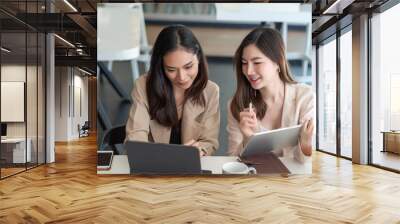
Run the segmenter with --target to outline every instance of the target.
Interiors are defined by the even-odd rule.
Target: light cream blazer
[[[315,94],[310,86],[303,84],[285,84],[285,93],[281,125],[282,128],[300,124],[309,119],[313,119],[315,125]],[[228,154],[237,156],[243,151],[243,137],[239,127],[239,122],[234,118],[230,109],[231,99],[228,103],[228,124],[227,129],[229,136]],[[303,154],[300,148],[298,146],[294,147],[274,150],[280,156],[289,157],[293,157],[300,162],[304,162],[309,158]],[[260,131],[260,127],[259,125],[258,131]],[[260,120],[258,122],[260,125]]]
[[[220,120],[219,99],[219,88],[213,81],[208,81],[207,85],[203,92],[205,100],[205,106],[195,105],[189,99],[183,106],[181,136],[182,143],[188,142],[192,139],[199,142],[200,148],[201,148],[207,151],[207,155],[213,154],[219,147],[218,139],[219,135]],[[131,107],[128,121],[126,127],[126,137],[125,141],[130,140],[163,143],[169,143],[171,131],[171,127],[167,127],[160,124],[155,120],[150,119],[148,100],[146,90],[146,83],[147,75],[141,75],[135,82],[132,94],[133,103]]]

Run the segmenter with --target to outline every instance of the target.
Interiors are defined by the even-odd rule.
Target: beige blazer
[[[218,139],[219,135],[220,120],[219,99],[219,88],[213,81],[208,81],[207,85],[203,92],[205,99],[205,106],[195,105],[189,99],[183,106],[181,136],[182,143],[188,142],[192,139],[198,141],[201,148],[207,151],[207,155],[213,154],[219,147]],[[142,75],[135,81],[135,85],[132,92],[133,103],[131,107],[129,116],[126,127],[126,137],[125,141],[130,140],[163,143],[169,143],[171,131],[171,127],[167,127],[160,124],[155,120],[150,120],[149,108],[146,90],[146,83],[147,75]]]
[[[315,94],[310,86],[303,84],[285,84],[285,93],[282,118],[281,123],[282,127],[287,127],[300,124],[309,119],[313,119],[315,125]],[[230,109],[231,99],[228,103],[228,124],[227,129],[229,136],[228,154],[238,156],[243,150],[243,137],[239,127],[239,122],[234,118]],[[293,148],[278,149],[274,152],[280,156],[293,157],[300,162],[305,162],[308,158],[302,152],[300,148],[297,146]]]

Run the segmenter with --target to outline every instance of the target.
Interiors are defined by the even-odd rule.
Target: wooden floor
[[[96,139],[92,137],[65,144],[56,144],[56,163],[36,168],[0,181],[0,223],[172,223],[386,223],[400,223],[400,175],[368,166],[352,165],[350,161],[336,158],[322,153],[315,153],[313,159],[313,174],[308,176],[303,175],[286,177],[277,176],[261,177],[161,177],[97,176],[95,167],[96,159]]]
[[[16,165],[19,167],[14,167],[0,168],[1,170],[0,169],[1,174],[1,178],[5,178],[9,176],[14,175],[18,173],[22,172],[28,169],[32,169],[38,166],[37,165],[35,162],[35,164],[31,163],[30,165],[28,162],[27,167],[25,167],[25,164],[20,164]]]
[[[400,170],[400,154],[393,153],[391,152],[387,152],[375,151],[373,155],[373,163],[379,165],[393,169],[398,170]]]
[[[20,167],[16,168],[0,168],[1,170],[1,178],[2,178],[18,173],[26,170],[26,168],[25,167],[21,168]]]

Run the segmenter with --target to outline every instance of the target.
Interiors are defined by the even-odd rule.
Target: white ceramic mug
[[[222,169],[223,174],[256,174],[256,169],[253,167],[248,167],[246,164],[238,162],[230,162],[223,164]]]

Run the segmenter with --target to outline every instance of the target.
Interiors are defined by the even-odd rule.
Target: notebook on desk
[[[263,153],[263,154],[247,156],[246,158],[240,157],[241,162],[245,163],[246,165],[254,167],[257,171],[257,174],[289,174],[291,173],[288,169],[277,156],[273,153]]]

